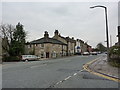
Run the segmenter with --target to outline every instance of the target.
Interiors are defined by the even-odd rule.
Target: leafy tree
[[[120,46],[114,46],[110,48],[110,54],[117,55],[120,57]]]
[[[11,53],[14,57],[15,56],[19,55],[24,54],[25,47],[25,43],[26,33],[23,28],[23,25],[19,23],[16,25],[16,26],[15,30],[13,34],[13,40],[11,46],[12,44],[12,48],[10,48]]]
[[[2,45],[2,48],[11,56],[17,56],[23,54],[24,54],[25,46],[24,47],[26,37],[26,33],[23,28],[23,25],[22,24],[18,23],[15,28],[13,25],[9,24],[1,24],[0,27],[0,31],[4,40],[4,45]]]
[[[102,52],[106,51],[106,47],[101,43],[98,43],[97,45],[97,49]]]
[[[120,67],[120,46],[112,46],[110,49],[110,54],[109,52],[110,56],[110,63],[109,61],[110,65],[117,67]]]
[[[94,51],[98,52],[100,50],[96,48],[93,48],[92,51]]]

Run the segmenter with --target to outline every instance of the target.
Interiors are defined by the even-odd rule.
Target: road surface
[[[92,56],[75,56],[63,58],[58,59],[54,59],[39,61],[20,62],[4,63],[2,67],[2,88],[42,88],[46,89],[53,88],[118,88],[118,83],[110,80],[105,79],[105,78],[94,75],[84,70],[83,69],[83,65],[103,55],[94,55]]]

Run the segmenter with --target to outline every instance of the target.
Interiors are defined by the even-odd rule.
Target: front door
[[[49,52],[46,52],[46,58],[49,58]]]

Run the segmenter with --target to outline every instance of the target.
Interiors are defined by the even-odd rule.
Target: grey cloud
[[[102,4],[108,6],[109,10],[110,33],[112,32],[113,37],[114,37],[116,33],[113,29],[116,29],[117,24],[116,20],[118,19],[116,15],[117,10],[116,9],[116,3],[99,3],[95,2],[87,3],[80,2],[76,3],[47,3],[49,2],[45,3],[39,2],[40,3],[35,2],[37,3],[4,3],[3,10],[3,21],[9,23],[16,25],[19,21],[20,22],[24,25],[25,29],[25,30],[29,31],[29,35],[28,40],[30,40],[30,41],[43,36],[43,32],[46,30],[49,32],[50,36],[53,36],[54,30],[57,29],[59,30],[62,35],[67,36],[73,36],[76,38],[80,38],[84,40],[84,41],[88,41],[89,44],[95,47],[96,44],[100,42],[104,42],[105,38],[105,28],[104,13],[103,9],[97,8],[92,10],[88,7],[95,5]],[[114,43],[116,42],[116,38],[113,38]],[[111,13],[110,11],[111,9]]]

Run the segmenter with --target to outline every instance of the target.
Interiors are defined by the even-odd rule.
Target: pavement
[[[97,76],[102,76],[102,77],[115,81],[120,82],[120,72],[119,74],[120,68],[114,67],[110,65],[109,64],[107,61],[107,59],[105,55],[101,57],[86,64],[86,70],[93,73],[94,74],[99,75]]]

